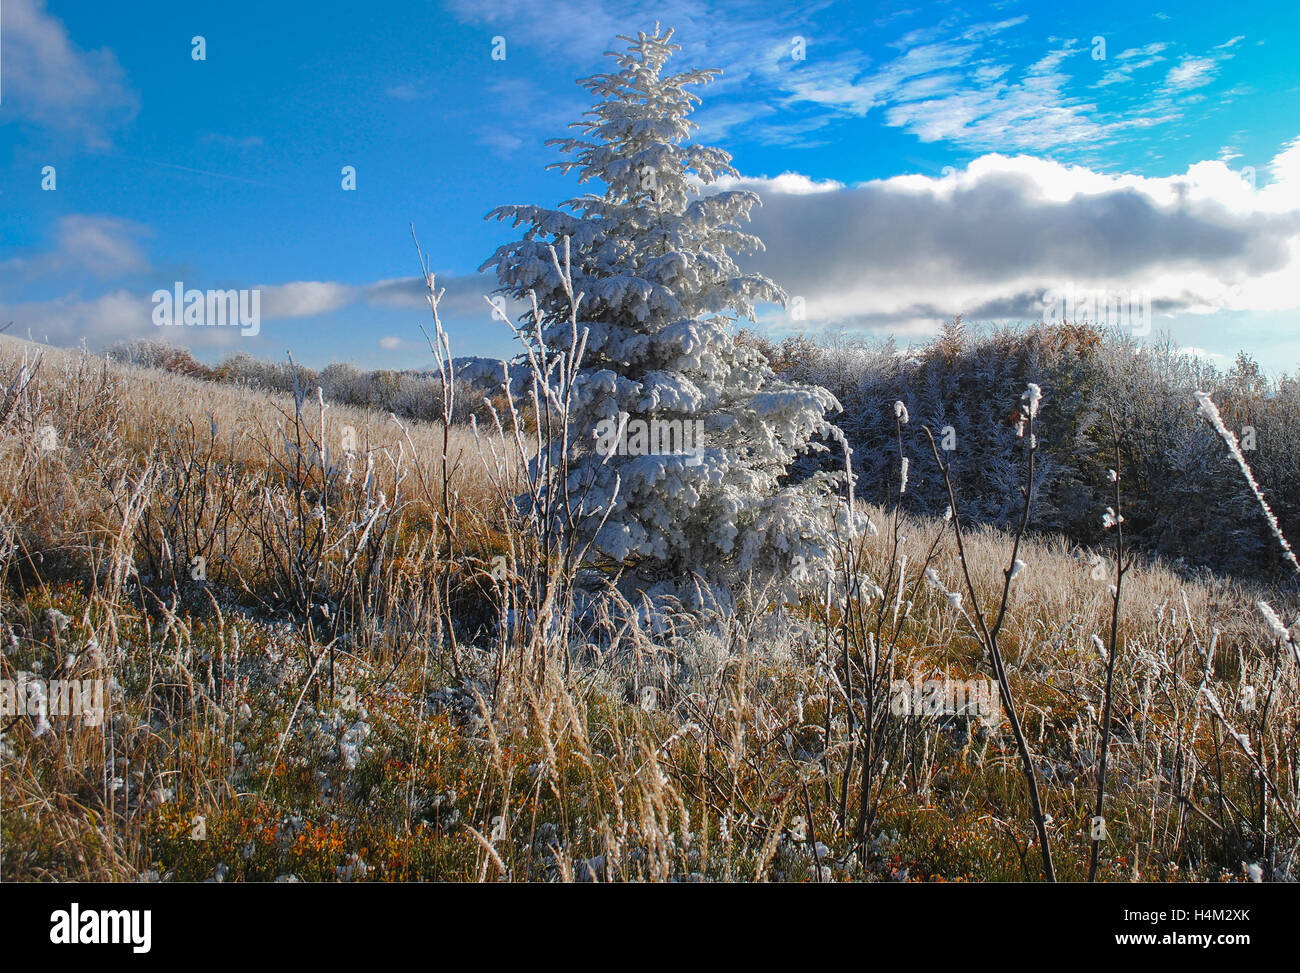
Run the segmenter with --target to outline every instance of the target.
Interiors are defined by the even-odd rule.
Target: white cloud
[[[1182,92],[1206,85],[1214,79],[1218,71],[1218,64],[1213,58],[1191,56],[1183,58],[1168,74],[1163,89],[1169,92]]]
[[[59,218],[55,232],[55,247],[51,250],[0,261],[0,268],[13,277],[31,280],[54,274],[76,277],[87,274],[102,278],[114,278],[122,275],[148,270],[150,263],[137,240],[149,234],[148,228],[130,221],[102,215],[72,214]]]
[[[137,289],[120,287],[102,295],[85,300],[74,294],[47,300],[0,302],[0,325],[14,320],[11,333],[70,347],[86,340],[96,350],[125,339],[158,339],[182,346],[232,349],[241,339],[239,328],[199,327],[159,328],[152,322],[154,289],[172,289],[172,280],[151,280]],[[308,319],[358,305],[423,311],[422,321],[429,321],[424,278],[411,276],[355,285],[329,281],[298,281],[253,287],[258,290],[263,338],[267,321]],[[476,321],[506,333],[506,329],[483,298],[497,287],[494,279],[485,274],[459,275],[438,276],[436,285],[444,291],[439,310],[445,325]],[[379,348],[386,351],[417,350],[425,348],[419,339],[385,335],[378,339]],[[187,276],[182,282],[187,289],[242,288],[240,282],[213,282]],[[525,310],[523,304],[507,300],[506,311],[513,317]]]
[[[508,157],[525,144],[524,140],[512,132],[499,128],[492,127],[481,129],[479,133],[479,141],[495,150],[498,155]]]
[[[8,334],[57,345],[74,346],[85,340],[96,351],[119,340],[142,338],[161,339],[191,346],[230,347],[240,338],[239,328],[159,328],[151,323],[153,305],[150,295],[118,289],[87,300],[68,298],[0,305],[0,321],[15,321]]]
[[[257,285],[261,293],[261,315],[266,319],[303,317],[328,313],[355,302],[361,296],[360,288],[335,282],[299,281],[276,285]]]
[[[1145,109],[1110,115],[1100,112],[1096,104],[1069,91],[1076,78],[1067,68],[1088,51],[1072,40],[1059,41],[1028,66],[1018,69],[1006,60],[1005,51],[991,43],[1004,31],[1020,23],[1020,19],[970,27],[953,39],[941,40],[935,30],[924,34],[931,42],[906,47],[900,56],[865,69],[859,56],[851,55],[803,65],[779,75],[791,104],[812,104],[857,117],[881,108],[885,124],[905,130],[925,142],[946,141],[983,151],[1040,151],[1104,143],[1133,128],[1150,126],[1164,120],[1158,112]],[[1144,62],[1127,62],[1097,84],[1101,86],[1126,79],[1135,70],[1152,62],[1149,58]],[[1153,57],[1159,46],[1149,48]]]
[[[73,44],[64,25],[46,10],[44,0],[7,0],[3,12],[3,76],[5,113],[46,127],[77,134],[93,146],[104,146],[114,125],[134,114],[138,99],[127,86],[124,72],[113,53],[107,49],[84,51]]]
[[[1106,87],[1111,85],[1127,83],[1133,80],[1136,73],[1150,67],[1157,65],[1165,60],[1161,53],[1169,46],[1163,42],[1153,42],[1142,47],[1126,49],[1116,56],[1114,64],[1094,86],[1099,87]]]
[[[1159,54],[1167,48],[1168,44],[1164,42],[1153,42],[1139,48],[1132,48],[1123,50],[1116,58],[1122,61],[1138,58],[1145,59]]]
[[[492,310],[485,301],[485,297],[490,297],[497,286],[496,279],[486,274],[465,275],[436,275],[436,285],[443,293],[439,303],[440,314],[443,318],[491,316]],[[368,304],[380,306],[428,310],[427,288],[423,277],[409,277],[383,280],[364,286],[362,295]],[[514,306],[513,302],[508,302],[507,310]]]
[[[753,228],[768,248],[750,263],[804,300],[809,324],[845,323],[894,331],[924,331],[959,311],[974,319],[1038,319],[1044,293],[1069,287],[1145,292],[1157,314],[1228,309],[1262,311],[1300,308],[1300,142],[1299,138],[1280,151],[1270,167],[1272,182],[1259,189],[1219,160],[1200,162],[1180,175],[1159,178],[1110,174],[1026,156],[986,155],[946,177],[902,176],[846,187],[817,184],[793,175],[731,182],[760,192],[764,205],[755,210]]]
[[[125,220],[99,216],[70,215],[62,218],[59,225],[59,249],[74,261],[100,276],[111,277],[147,269],[150,262],[136,242],[137,238],[147,232],[143,227]]]
[[[845,189],[845,184],[833,179],[819,181],[795,172],[786,172],[778,176],[762,180],[764,186],[770,191],[791,196],[834,192]],[[713,181],[713,189],[734,189],[742,184],[749,184],[752,180],[723,176]],[[704,184],[696,182],[700,187]]]

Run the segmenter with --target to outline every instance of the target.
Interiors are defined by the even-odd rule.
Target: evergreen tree
[[[569,511],[576,515],[577,533],[610,561],[630,563],[642,591],[657,580],[697,574],[709,581],[733,582],[754,573],[801,576],[829,555],[827,503],[834,478],[820,475],[791,486],[789,467],[799,453],[826,448],[816,440],[836,433],[825,417],[840,405],[825,388],[781,382],[756,347],[736,341],[732,326],[740,318],[753,320],[755,301],[785,302],[785,292],[764,276],[742,272],[734,256],[762,248],[759,239],[739,229],[759,200],[751,191],[716,191],[719,177],[738,175],[724,150],[691,144],[689,115],[700,100],[692,89],[712,81],[717,70],[663,71],[677,45],[657,25],[653,33],[619,38],[629,44],[624,52],[610,53],[618,70],[578,82],[599,100],[576,126],[583,136],[548,141],[572,157],[550,166],[602,187],[552,209],[520,205],[497,208],[489,216],[527,227],[521,240],[500,247],[482,268],[495,268],[503,293],[538,306],[523,317],[520,334],[550,352],[582,348],[581,366],[572,383],[567,441],[551,443],[552,459],[565,452]],[[580,297],[575,330],[561,268],[571,251],[572,290]]]

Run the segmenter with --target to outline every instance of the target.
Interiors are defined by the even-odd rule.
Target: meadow
[[[1040,879],[1127,881],[1295,881],[1300,843],[1300,659],[1284,621],[1300,610],[1293,583],[1281,575],[1237,576],[1174,563],[1177,551],[1118,548],[1099,518],[1096,542],[992,517],[962,521],[963,507],[911,510],[894,462],[906,451],[914,481],[940,489],[942,453],[917,447],[888,399],[871,404],[897,434],[868,499],[844,498],[871,529],[845,536],[837,574],[801,590],[748,588],[730,602],[672,611],[629,602],[613,587],[600,602],[585,601],[557,537],[518,512],[536,450],[536,416],[439,423],[331,402],[315,388],[270,391],[0,337],[0,573],[0,677],[19,687],[59,678],[103,681],[103,721],[9,708],[0,745],[0,875],[4,880],[981,881]],[[898,684],[991,679],[1005,699],[994,721],[966,711],[898,712]],[[998,509],[1018,511],[1026,499],[1012,480]],[[1025,386],[994,388],[1012,409]],[[1123,514],[1123,491],[1094,498]]]

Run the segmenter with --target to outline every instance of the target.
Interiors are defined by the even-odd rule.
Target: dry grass
[[[1,675],[105,679],[104,725],[53,716],[47,734],[30,718],[6,719],[0,761],[4,879],[576,879],[999,880],[1038,876],[1023,781],[1006,729],[956,717],[896,717],[864,678],[987,677],[980,646],[951,605],[920,577],[926,565],[953,586],[960,570],[950,531],[941,522],[900,520],[896,551],[890,512],[863,508],[884,531],[864,542],[856,569],[869,583],[848,599],[813,592],[791,609],[750,591],[738,607],[646,625],[615,595],[579,619],[565,600],[569,583],[533,532],[509,512],[522,477],[515,437],[452,429],[453,466],[443,469],[441,429],[342,408],[306,403],[179,377],[0,338],[0,368],[9,377],[41,355],[34,382],[11,397],[0,428]],[[1239,880],[1256,863],[1264,877],[1296,877],[1299,703],[1295,663],[1271,641],[1253,606],[1263,596],[1294,618],[1295,598],[1140,562],[1124,579],[1102,879]],[[1014,695],[1035,754],[1060,878],[1085,877],[1104,665],[1091,638],[1108,630],[1112,568],[1054,538],[1026,540],[1001,642]],[[995,530],[966,533],[973,585],[995,609],[1010,541]],[[358,431],[353,468],[338,454],[344,425]],[[1241,743],[1205,704],[1211,688]],[[447,519],[438,511],[444,473],[455,505]],[[196,552],[207,558],[206,580],[190,577]]]
[[[276,394],[113,361],[106,366],[108,377],[106,391],[121,405],[120,422],[115,431],[122,446],[145,453],[158,442],[159,432],[191,425],[206,432],[214,420],[221,440],[233,439],[235,446],[230,459],[243,464],[265,463],[264,445],[270,431],[285,427],[294,410],[294,396]],[[411,443],[407,443],[403,428],[390,415],[341,405],[328,405],[326,412],[326,444],[340,452],[346,426],[354,430],[359,452],[392,453],[412,443],[421,456],[429,458],[429,473],[440,474],[441,426],[429,423],[407,423]],[[0,368],[10,375],[24,357],[41,356],[44,371],[69,376],[79,369],[99,368],[101,361],[74,353],[0,335]],[[486,499],[486,491],[474,493],[473,488],[487,485],[482,468],[485,460],[469,427],[452,428],[453,462],[465,465],[466,501]],[[314,388],[306,407],[315,411]]]

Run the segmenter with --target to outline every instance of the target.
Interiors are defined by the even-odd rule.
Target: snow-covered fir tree
[[[576,336],[585,346],[573,390],[568,432],[568,504],[597,556],[629,565],[638,590],[694,575],[723,585],[752,577],[809,577],[829,556],[827,531],[834,478],[820,475],[792,486],[787,475],[797,455],[826,448],[816,440],[836,434],[826,417],[840,405],[823,387],[783,383],[755,347],[737,342],[732,329],[738,318],[753,319],[755,301],[786,302],[784,291],[764,276],[742,272],[734,255],[761,249],[761,241],[739,229],[760,199],[748,191],[719,191],[718,178],[737,175],[725,151],[690,143],[690,114],[700,99],[692,90],[711,81],[718,70],[663,71],[677,46],[657,24],[653,33],[619,38],[629,44],[624,52],[609,52],[618,70],[578,82],[600,100],[575,126],[582,136],[548,141],[573,157],[550,167],[578,171],[580,183],[604,186],[552,209],[526,205],[499,207],[488,216],[526,226],[522,240],[503,245],[482,267],[496,269],[502,292],[525,302],[535,293],[540,321],[525,313],[521,333],[538,333],[549,351],[571,349],[575,340],[568,299],[551,247],[563,258],[566,237],[571,251],[572,290],[579,295]]]

